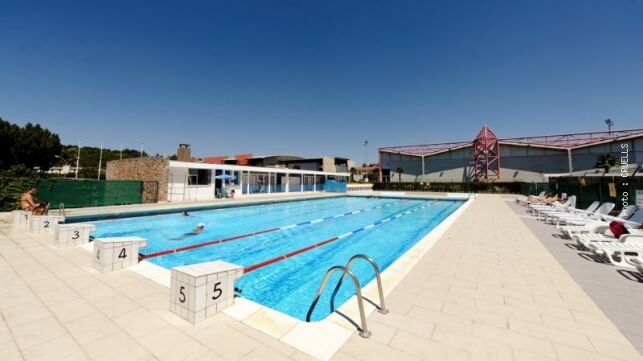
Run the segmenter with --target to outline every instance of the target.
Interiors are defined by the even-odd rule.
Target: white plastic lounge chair
[[[571,209],[575,209],[576,201],[576,196],[570,196],[565,202],[561,204],[559,203],[555,203],[551,205],[530,205],[527,211],[534,213],[538,216],[541,212],[550,211],[562,211]]]
[[[599,220],[603,219],[603,216],[607,216],[610,211],[615,207],[616,204],[609,202],[604,203],[597,209],[592,213],[588,214],[584,214],[584,213],[565,216],[561,216],[557,218],[551,220],[550,222],[558,225],[581,225],[591,220]]]
[[[625,261],[634,267],[637,268],[638,272],[642,274],[643,276],[643,254],[640,253],[636,256],[625,256]]]
[[[555,223],[555,220],[563,216],[578,215],[578,216],[587,215],[593,213],[598,209],[600,205],[600,201],[594,201],[585,209],[569,209],[566,211],[546,211],[540,212],[544,220],[551,223]]]
[[[623,214],[628,212],[628,210],[623,210],[617,217],[605,216],[603,222],[607,225],[614,220],[618,221],[623,222],[626,228],[631,232],[636,233],[638,228],[640,228],[643,224],[643,209],[637,211],[633,213],[629,219],[623,219],[622,216]],[[604,233],[606,230],[600,230],[590,233]]]
[[[603,233],[606,229],[597,229],[598,226],[603,226],[607,229],[609,222],[616,221],[627,222],[625,221],[640,220],[637,222],[633,222],[630,228],[638,228],[635,224],[643,222],[643,211],[637,211],[637,207],[634,205],[629,205],[624,209],[615,217],[607,215],[601,216],[602,220],[593,220],[589,219],[585,220],[577,220],[568,223],[568,225],[563,226],[559,225],[555,226],[564,234],[570,237],[574,234],[591,233]]]
[[[635,258],[643,254],[643,235],[627,235],[630,237],[621,237],[618,242],[593,242],[588,244],[589,248],[594,254],[607,257],[611,263],[617,266],[630,268],[635,267],[625,259],[631,257]]]
[[[602,217],[606,222],[617,221],[628,221],[636,223],[643,223],[643,212],[639,211],[636,205],[628,205],[626,208],[622,209],[618,215],[614,217],[607,215]],[[635,214],[640,213],[637,215]]]
[[[516,198],[516,202],[522,205],[526,205],[529,203],[538,202],[544,199],[545,193],[545,191],[543,191],[537,195],[530,195],[526,197],[522,197]]]
[[[620,243],[625,241],[631,237],[638,237],[643,236],[643,230],[635,229],[629,229],[630,234],[625,234],[621,235],[618,239],[611,234],[611,232],[607,233],[608,232],[606,229],[606,233],[580,234],[576,234],[571,237],[580,245],[584,247],[584,248],[591,249],[590,245],[596,242],[614,243],[618,242]]]
[[[563,235],[569,238],[576,234],[600,234],[605,232],[609,227],[608,222],[592,220],[583,225],[575,225],[557,226]]]

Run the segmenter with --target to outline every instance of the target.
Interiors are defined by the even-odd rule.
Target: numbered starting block
[[[93,241],[93,267],[102,273],[119,270],[138,263],[139,261],[139,249],[147,245],[147,240],[139,237],[116,237],[112,238],[98,238]]]
[[[29,232],[34,233],[40,234],[47,233],[54,233],[55,227],[58,223],[64,222],[65,217],[61,215],[29,215]]]
[[[243,276],[243,267],[221,261],[214,261],[186,266],[176,267],[171,270],[170,305],[170,311],[193,324],[199,323],[233,304],[235,280]]]
[[[29,219],[31,215],[31,211],[17,210],[15,210],[11,212],[13,216],[13,222],[12,226],[15,227],[28,227],[29,221]]]
[[[92,224],[60,224],[56,226],[56,239],[55,244],[59,247],[65,247],[81,245],[89,242],[90,233],[96,231],[96,226]]]

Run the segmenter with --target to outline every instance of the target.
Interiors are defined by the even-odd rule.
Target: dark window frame
[[[210,169],[189,168],[188,171],[188,185],[210,185],[212,180],[212,173]]]

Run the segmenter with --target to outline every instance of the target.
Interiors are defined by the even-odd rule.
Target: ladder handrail
[[[328,269],[312,302],[306,317],[306,321],[309,322],[313,311],[331,275],[336,271],[341,271],[343,275],[348,274],[351,278],[355,287],[361,322],[361,329],[359,333],[362,337],[366,338],[370,337],[371,333],[367,328],[366,319],[363,304],[363,299],[359,282],[356,275],[347,267],[337,265]]]
[[[378,290],[380,301],[380,306],[375,305],[379,313],[387,315],[388,311],[385,305],[385,301],[381,279],[380,270],[375,261],[370,257],[364,254],[356,254],[350,258],[345,267],[350,269],[351,265],[358,259],[362,259],[368,262],[372,267],[375,273],[377,282]],[[334,301],[335,297],[339,290],[345,277],[345,272],[341,277],[336,286],[331,297],[331,313],[335,309],[334,305]]]

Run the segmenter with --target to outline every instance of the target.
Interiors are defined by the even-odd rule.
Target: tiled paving
[[[355,333],[332,359],[337,360],[562,360],[643,360],[640,354],[536,237],[501,196],[480,196],[415,266],[387,299],[389,315],[374,313],[368,318],[373,337],[364,340]],[[31,236],[9,228],[9,215],[1,215],[0,223],[0,360],[310,360],[308,356],[224,314],[220,314],[195,326],[168,312],[168,289],[128,270],[101,274],[91,269],[90,256],[83,248],[55,249],[50,236]]]
[[[529,216],[522,207],[510,201],[511,206],[543,244],[548,249],[570,274],[573,278],[633,344],[639,352],[643,354],[643,274],[638,273],[636,269],[615,267],[606,260],[602,258],[594,256],[591,252],[577,248],[574,241],[562,238],[559,232],[552,226]]]

